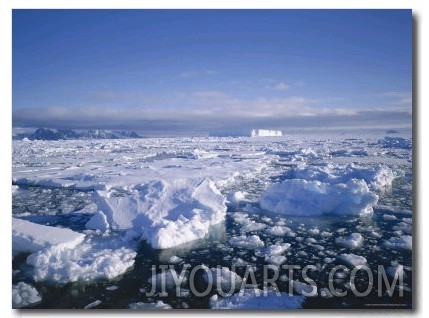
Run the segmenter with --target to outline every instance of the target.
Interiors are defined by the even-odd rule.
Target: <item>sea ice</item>
[[[266,256],[265,258],[265,262],[269,264],[275,265],[279,267],[281,265],[286,262],[287,258],[285,256],[281,255],[274,255],[270,256]]]
[[[337,260],[348,265],[353,267],[356,266],[361,265],[365,265],[367,264],[367,260],[365,257],[353,254],[342,254],[337,256]]]
[[[397,220],[397,217],[395,215],[385,214],[383,215],[383,219],[388,221]]]
[[[379,140],[379,144],[380,144],[385,148],[391,148],[408,149],[412,149],[412,141],[409,139],[404,138],[400,137],[389,137],[387,136],[383,138],[385,139]]]
[[[109,223],[107,222],[107,218],[105,214],[103,212],[99,211],[97,211],[86,224],[85,226],[87,229],[91,229],[96,230],[105,231],[109,229]]]
[[[199,180],[183,179],[170,181],[156,181],[129,189],[129,193],[123,194],[112,191],[97,191],[94,196],[100,210],[105,214],[112,229],[123,230],[131,229],[141,234],[144,239],[148,241],[153,248],[160,249],[169,248],[204,237],[212,226],[220,223],[224,220],[226,211],[225,199],[210,179]]]
[[[243,235],[243,236],[232,237],[229,242],[231,245],[244,248],[253,249],[259,248],[264,246],[265,245],[263,241],[261,240],[259,236],[255,235],[247,236]]]
[[[271,290],[272,289],[265,291],[257,289],[245,289],[233,295],[225,297],[220,297],[217,295],[213,295],[210,299],[210,308],[213,309],[254,310],[286,309],[298,309],[302,308],[302,305],[305,300],[304,296],[291,295],[283,292],[278,296],[275,291]]]
[[[360,248],[362,245],[364,240],[363,236],[359,233],[353,233],[346,237],[340,237],[336,238],[335,242],[340,245],[346,247],[353,249]]]
[[[68,248],[71,249],[75,247],[84,240],[85,236],[84,234],[78,233],[66,228],[62,228],[42,225],[34,223],[29,221],[16,218],[12,218],[12,245],[13,255],[20,253],[32,253],[51,246],[55,246],[59,249],[64,249]]]
[[[240,230],[243,232],[249,232],[258,231],[263,229],[267,227],[267,225],[266,224],[253,221],[249,221],[243,226],[242,226]]]
[[[99,300],[96,300],[92,302],[84,307],[84,309],[89,309],[94,308],[98,306],[103,302]]]
[[[308,181],[300,179],[293,179],[291,180],[286,180],[281,183],[272,185],[264,193],[260,201],[261,208],[272,212],[281,214],[298,215],[344,214],[361,215],[372,214],[373,210],[372,207],[378,202],[378,196],[370,191],[364,180],[352,179],[345,184],[335,184],[323,183],[319,181]]]
[[[24,282],[20,282],[17,284],[12,286],[12,308],[17,309],[25,307],[32,304],[35,304],[41,301],[42,299],[40,295],[36,289],[32,286]]]
[[[276,225],[272,227],[266,229],[265,232],[266,233],[270,235],[277,236],[283,236],[288,233],[291,233],[292,231],[289,227],[278,225]]]
[[[98,248],[93,245],[87,243],[83,243],[73,248],[64,248],[55,245],[41,250],[30,255],[27,259],[28,264],[34,266],[33,280],[38,281],[52,281],[62,284],[70,282],[83,281],[90,281],[96,279],[112,279],[126,272],[134,263],[136,252],[130,249],[124,247],[116,249],[110,248]]]
[[[388,240],[384,241],[384,247],[392,249],[399,249],[412,250],[412,236],[408,235],[402,235],[404,236],[397,237],[393,237]]]
[[[264,256],[266,257],[278,255],[282,254],[290,248],[291,244],[289,243],[278,243],[266,247],[256,253],[257,256]]]

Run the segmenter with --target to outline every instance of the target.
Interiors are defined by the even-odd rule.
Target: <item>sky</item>
[[[43,127],[73,129],[123,129],[140,131],[147,135],[182,135],[231,134],[256,128],[288,131],[312,128],[319,129],[410,128],[412,119],[412,10],[148,10],[16,10],[12,11],[12,127]]]

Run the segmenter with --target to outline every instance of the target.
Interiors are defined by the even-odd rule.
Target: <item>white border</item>
[[[222,9],[246,8],[263,9],[274,8],[351,9],[359,8],[366,9],[398,9],[411,8],[417,23],[417,56],[416,99],[418,103],[418,125],[417,138],[418,144],[414,143],[418,150],[418,156],[417,161],[419,186],[417,195],[418,201],[413,203],[418,207],[418,216],[419,224],[415,224],[415,230],[419,233],[413,237],[419,250],[415,249],[414,278],[418,280],[418,289],[414,289],[413,296],[416,300],[413,314],[417,317],[428,317],[427,298],[425,287],[429,285],[427,270],[428,265],[427,254],[423,255],[423,246],[427,250],[424,238],[429,236],[424,230],[424,226],[429,224],[429,210],[423,189],[428,176],[427,164],[429,159],[423,146],[428,117],[427,105],[425,105],[425,86],[427,91],[427,64],[422,56],[428,56],[427,42],[429,35],[427,17],[424,12],[424,0],[388,0],[384,1],[376,0],[333,0],[329,1],[315,0],[246,0],[200,0],[196,1],[182,0],[97,0],[0,0],[0,103],[1,117],[0,144],[3,148],[1,152],[1,170],[0,174],[1,186],[0,196],[2,218],[0,224],[0,231],[3,253],[0,263],[1,280],[0,285],[4,290],[1,301],[0,311],[3,317],[55,317],[64,315],[72,317],[85,317],[94,316],[94,312],[61,312],[55,311],[51,313],[46,311],[34,312],[11,310],[11,222],[10,218],[11,212],[11,94],[11,9],[30,8],[36,9],[51,8],[77,9],[84,8],[103,8],[108,9],[131,8],[199,8],[208,9],[217,8]],[[315,315],[332,317],[333,312],[313,311],[281,312],[269,312],[270,316],[302,317]],[[385,316],[387,312],[383,311],[359,311],[340,311],[337,315],[356,317],[368,315]],[[121,311],[110,312],[102,311],[97,315],[121,317],[133,313]],[[390,316],[409,316],[410,311],[388,311]],[[200,316],[202,312],[180,311],[183,315],[196,314]],[[237,314],[229,312],[215,314],[228,314],[242,316],[250,314],[245,312]],[[148,316],[148,312],[135,314]],[[174,313],[163,313],[169,315]]]

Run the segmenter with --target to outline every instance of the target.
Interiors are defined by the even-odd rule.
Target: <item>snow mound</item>
[[[278,295],[271,289],[266,291],[255,289],[243,289],[239,293],[225,297],[220,297],[217,295],[213,295],[210,299],[209,305],[211,309],[228,309],[239,310],[246,309],[253,310],[286,309],[298,309],[302,308],[302,305],[306,298],[302,296],[291,295],[283,292]]]
[[[69,229],[49,226],[41,225],[25,220],[14,218],[12,218],[12,241],[13,255],[20,253],[32,253],[54,245],[59,249],[74,248],[84,240],[85,235],[80,233],[75,232]]]
[[[253,129],[251,132],[251,137],[269,137],[278,136],[282,136],[282,132],[279,130],[271,130],[257,129],[259,130]]]
[[[330,214],[367,215],[373,213],[373,206],[378,202],[378,196],[370,191],[365,181],[356,179],[352,179],[345,184],[335,184],[323,183],[319,181],[308,181],[300,179],[294,179],[290,180],[286,180],[281,183],[272,185],[264,192],[260,201],[261,208],[278,214],[295,215],[315,215]]]
[[[231,245],[244,248],[253,249],[259,248],[264,246],[264,242],[261,240],[259,236],[255,235],[247,236],[243,235],[243,236],[232,237],[229,242]]]
[[[362,235],[358,233],[353,233],[347,237],[340,237],[336,238],[336,243],[342,246],[353,249],[359,248],[362,246],[364,239]]]
[[[118,249],[108,248],[98,248],[86,243],[82,243],[74,248],[62,248],[58,246],[52,246],[30,255],[27,259],[28,264],[34,266],[33,280],[38,281],[52,281],[60,284],[79,281],[90,281],[96,279],[112,279],[124,273],[133,265],[136,254],[133,250],[123,247]]]
[[[35,304],[41,301],[42,299],[37,290],[32,286],[24,282],[20,282],[17,284],[12,286],[12,308],[17,309],[25,307],[31,304]]]
[[[134,185],[126,194],[114,190],[98,191],[94,194],[94,199],[97,203],[98,207],[106,216],[111,228],[115,230],[126,230],[131,229],[138,233],[156,249],[165,249],[202,238],[208,233],[211,226],[224,221],[226,210],[225,199],[211,180],[206,178],[202,180],[188,179],[171,180],[171,182],[163,181],[155,181],[142,185]]]

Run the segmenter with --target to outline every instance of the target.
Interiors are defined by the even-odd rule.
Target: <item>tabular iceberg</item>
[[[282,132],[279,130],[271,130],[257,129],[259,130],[253,129],[251,132],[251,137],[271,137],[282,136]]]

